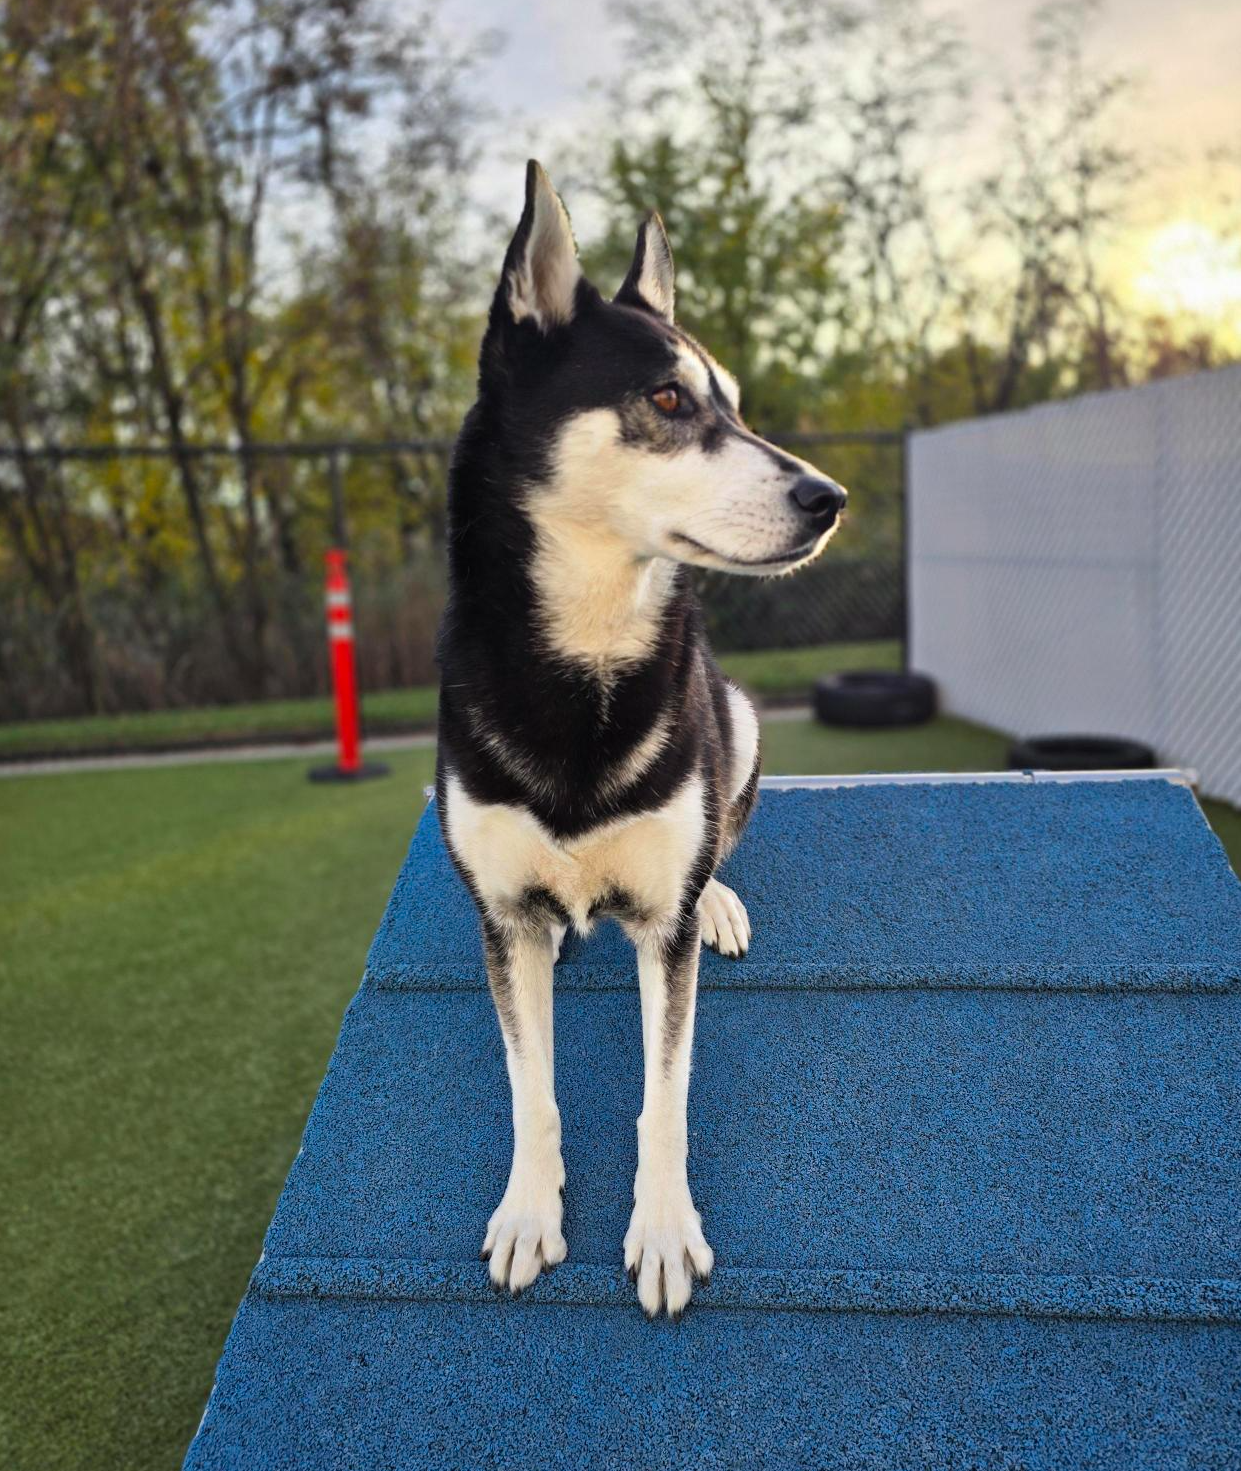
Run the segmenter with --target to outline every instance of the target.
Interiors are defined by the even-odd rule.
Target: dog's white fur
[[[582,838],[561,843],[524,808],[476,803],[454,779],[447,783],[444,817],[453,849],[473,876],[481,903],[498,923],[509,924],[524,894],[534,887],[553,893],[581,931],[589,930],[591,905],[619,888],[651,919],[623,921],[637,950],[646,1066],[634,1211],[624,1245],[626,1267],[637,1270],[639,1299],[648,1312],[680,1313],[691,1296],[692,1275],[709,1276],[713,1260],[688,1185],[686,1119],[698,955],[687,980],[690,1024],[683,1026],[669,1067],[659,1058],[667,987],[658,943],[676,915],[684,880],[703,839],[702,781],[695,777],[660,810],[594,829]],[[677,529],[751,560],[788,543],[786,476],[779,478],[762,450],[742,443],[709,460],[698,451],[660,458],[625,445],[616,413],[600,409],[574,417],[562,433],[552,477],[526,503],[538,537],[533,577],[549,642],[557,654],[591,668],[602,677],[650,652],[674,569],[669,534]],[[545,929],[532,936],[513,922],[513,996],[520,1047],[504,1034],[514,1107],[514,1154],[508,1186],[483,1241],[493,1281],[518,1292],[566,1254],[561,1228],[564,1175],[552,1061],[552,973],[560,938]],[[745,953],[751,937],[747,913],[735,893],[713,877],[698,900],[702,939],[727,955]],[[738,690],[728,688],[735,737],[728,797],[737,798],[753,769],[759,734],[755,710]],[[618,790],[652,765],[668,736],[658,725],[612,776]],[[490,729],[483,738],[502,763],[520,771],[524,760]],[[689,355],[685,371],[707,377],[702,361]]]
[[[567,211],[544,171],[540,167],[537,174],[533,220],[524,250],[510,273],[508,288],[509,305],[515,322],[531,319],[544,331],[571,320],[577,284],[581,274]]]
[[[657,811],[607,824],[574,841],[559,842],[522,807],[477,803],[451,777],[446,785],[444,821],[455,852],[475,878],[480,902],[494,919],[507,926],[526,891],[538,886],[556,895],[579,930],[589,932],[591,904],[619,888],[629,893],[648,919],[623,921],[637,949],[645,1061],[644,1101],[638,1124],[639,1154],[634,1211],[624,1245],[625,1267],[638,1269],[638,1297],[647,1311],[680,1314],[691,1296],[692,1274],[707,1277],[714,1263],[688,1185],[686,1120],[693,1024],[684,1026],[670,1066],[664,1067],[660,1054],[666,989],[658,941],[675,916],[685,875],[702,841],[704,814],[701,778],[694,777]],[[520,1047],[504,1032],[514,1111],[514,1151],[508,1187],[486,1230],[492,1280],[517,1292],[532,1283],[542,1267],[563,1260],[561,1124],[554,1092],[552,1004],[553,969],[561,935],[513,925],[513,996]],[[712,878],[698,901],[704,940],[727,954],[742,953],[750,941],[749,921],[734,891]],[[758,720],[746,698],[730,687],[729,695],[736,733],[729,796],[738,796],[753,767],[758,741]],[[689,1017],[693,1018],[697,976],[696,955],[689,976]],[[657,753],[644,749],[632,758],[636,770]]]
[[[787,496],[788,471],[781,472],[758,444],[739,438],[713,457],[696,448],[660,457],[625,442],[616,412],[602,408],[574,416],[560,434],[551,479],[529,495],[526,508],[539,540],[533,572],[552,649],[599,672],[641,659],[652,647],[677,560],[754,575],[795,569],[819,555],[831,532],[806,545],[803,554],[791,562],[780,559],[798,527]],[[695,354],[684,353],[684,372],[707,392],[707,368]],[[690,537],[700,551],[674,539]]]
[[[672,255],[662,223],[658,216],[653,214],[645,222],[641,231],[643,250],[642,265],[636,285],[642,297],[670,324],[674,319],[675,299],[674,272]]]
[[[623,1247],[645,1311],[679,1315],[691,1296],[692,1279],[709,1275],[714,1260],[691,1196],[687,1171],[687,1106],[700,939],[730,956],[745,953],[750,924],[740,899],[716,878],[707,879],[694,908],[689,880],[704,852],[721,852],[701,767],[683,781],[662,806],[608,819],[572,837],[557,836],[528,807],[473,797],[449,764],[442,767],[442,820],[453,856],[471,882],[487,933],[499,934],[506,967],[504,1000],[497,999],[513,1102],[514,1151],[507,1188],[487,1227],[484,1245],[493,1282],[518,1293],[563,1256],[561,1127],[554,1086],[552,987],[564,926],[530,906],[531,893],[544,893],[578,931],[589,932],[593,913],[624,895],[619,918],[637,951],[645,1072],[632,1217]],[[809,533],[789,495],[797,474],[819,475],[813,466],[767,447],[734,418],[726,439],[655,446],[625,433],[624,405],[579,411],[562,423],[545,473],[523,491],[523,508],[535,535],[530,578],[541,635],[551,656],[586,671],[599,684],[604,723],[615,682],[655,650],[680,561],[758,575],[792,570],[819,555],[831,531]],[[531,322],[545,333],[572,321],[581,278],[567,213],[543,171],[532,165],[526,233],[517,235],[503,288],[514,323]],[[738,802],[756,773],[759,730],[753,707],[729,685],[729,771],[712,777],[712,796]],[[475,742],[529,793],[550,793],[555,784],[542,766],[471,705],[462,714]],[[642,228],[635,289],[670,324],[674,308],[673,260],[661,222],[653,215]],[[610,804],[654,767],[673,736],[671,715],[661,714],[643,738],[598,780],[597,790]],[[679,338],[677,379],[706,406],[720,392],[736,411],[740,392],[733,377],[688,339]],[[666,1017],[671,996],[686,1013]],[[681,956],[670,975],[665,955]],[[692,666],[705,687],[706,665]]]
[[[561,1191],[565,1177],[560,1148],[560,1119],[554,1092],[552,1012],[553,965],[560,938],[544,928],[534,933],[514,920],[523,896],[534,886],[549,891],[565,906],[576,929],[589,931],[591,905],[622,888],[646,918],[622,921],[637,949],[645,1060],[644,1102],[638,1124],[639,1154],[634,1211],[624,1247],[626,1267],[637,1266],[639,1299],[649,1313],[682,1311],[692,1290],[687,1258],[698,1276],[708,1276],[713,1260],[688,1186],[686,1121],[693,1025],[685,1025],[668,1067],[660,1055],[666,987],[659,942],[675,918],[684,880],[703,839],[704,809],[701,777],[693,777],[659,810],[604,825],[573,841],[558,841],[524,808],[475,802],[454,778],[447,781],[444,820],[453,849],[475,878],[480,902],[495,921],[511,929],[514,958],[511,974],[519,1046],[505,1029],[506,1058],[514,1104],[514,1152],[508,1187],[486,1230],[492,1280],[518,1292],[533,1281],[543,1263],[552,1265],[564,1258]],[[700,902],[700,911],[735,950],[748,943],[748,924],[737,896],[713,879]],[[697,972],[696,954],[688,977],[689,1015],[693,1017]],[[756,750],[757,722],[749,711],[749,774]],[[746,765],[739,741],[734,769]]]

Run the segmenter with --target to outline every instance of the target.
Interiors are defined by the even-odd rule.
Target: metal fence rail
[[[81,622],[98,679],[95,699],[102,708],[124,709],[236,699],[202,579],[190,564],[136,586],[131,554],[111,534],[109,494],[128,477],[163,475],[173,498],[178,468],[199,480],[212,539],[230,587],[241,589],[247,569],[237,564],[242,485],[259,486],[262,613],[253,633],[264,664],[263,695],[319,693],[325,686],[319,606],[321,554],[330,544],[352,549],[362,684],[371,689],[431,680],[433,636],[443,598],[443,538],[447,472],[453,441],[442,438],[364,440],[335,437],[306,441],[0,445],[0,496],[37,514],[39,497],[55,489],[56,509],[80,558],[60,603],[22,573],[9,517],[0,527],[0,718],[81,713],[84,698],[64,646],[66,622]],[[796,577],[760,581],[705,572],[697,575],[711,637],[720,651],[792,647],[849,640],[898,639],[905,637],[904,511],[906,436],[899,431],[858,430],[772,434],[850,489],[850,509],[827,557]]]

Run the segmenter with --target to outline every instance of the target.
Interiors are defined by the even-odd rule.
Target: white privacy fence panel
[[[910,604],[912,665],[936,677],[945,709],[1017,734],[1084,733],[1124,735],[1151,743],[1164,764],[1196,767],[1204,790],[1241,804],[1241,367],[916,433],[910,444]]]

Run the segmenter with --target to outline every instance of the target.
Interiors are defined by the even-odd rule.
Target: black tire
[[[1154,768],[1157,764],[1155,752],[1143,743],[1116,737],[1082,735],[1053,735],[1029,738],[1012,744],[1008,754],[1009,769],[1062,771],[1091,770],[1138,770]]]
[[[814,712],[820,721],[829,725],[876,728],[913,725],[927,721],[935,715],[937,702],[934,683],[925,675],[909,672],[857,671],[821,678],[816,684],[814,694]]]

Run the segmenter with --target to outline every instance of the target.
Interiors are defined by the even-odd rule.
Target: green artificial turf
[[[0,1466],[6,1471],[174,1471],[198,1422],[217,1360],[394,877],[420,811],[434,753],[424,750],[391,755],[391,778],[350,787],[308,784],[305,761],[274,761],[0,780],[0,1002],[4,1045],[0,1079],[0,1175],[4,1196],[3,1332],[0,1336]],[[763,731],[768,772],[996,768],[1004,759],[1003,736],[943,718],[923,728],[876,733],[829,731],[805,721],[769,723]],[[1241,816],[1215,803],[1209,808],[1237,863],[1241,861]]]
[[[180,747],[225,746],[264,742],[305,741],[329,738],[334,731],[333,701],[326,697],[210,707],[164,710],[60,720],[11,722],[0,726],[0,761],[36,756],[174,749]],[[438,693],[433,686],[375,692],[364,697],[366,728],[373,733],[407,730],[434,724]]]
[[[244,1287],[382,908],[422,805],[434,753],[426,750],[393,756],[391,779],[352,787],[309,784],[303,762],[275,762],[11,779],[0,783],[0,983],[5,1058],[0,1074],[6,1260],[0,1378],[0,1465],[8,1471],[175,1469],[198,1422],[224,1336]]]
[[[763,769],[770,774],[811,774],[864,772],[1005,770],[1009,739],[998,733],[945,715],[922,726],[880,730],[829,728],[808,719],[767,721],[763,728]]]
[[[327,697],[200,708],[162,710],[123,715],[0,724],[0,761],[30,757],[320,739],[333,735],[333,706]],[[725,655],[720,660],[727,672],[758,696],[772,699],[805,696],[819,675],[861,668],[898,668],[901,648],[897,641],[874,641]],[[364,726],[373,734],[405,731],[434,725],[437,700],[436,687],[426,686],[369,693],[363,699]]]
[[[816,679],[826,674],[866,669],[894,670],[901,668],[901,647],[899,641],[887,640],[722,654],[718,661],[727,674],[756,697],[778,699],[808,696]]]

